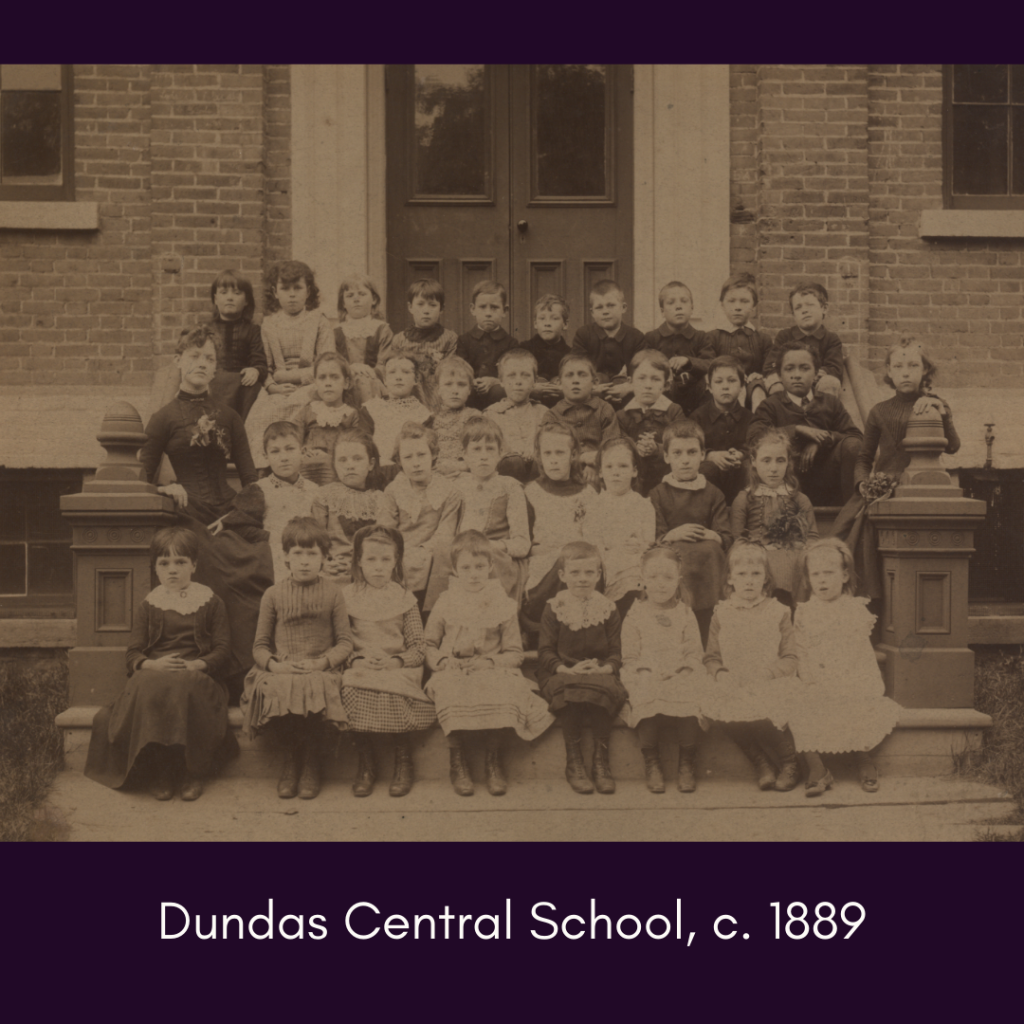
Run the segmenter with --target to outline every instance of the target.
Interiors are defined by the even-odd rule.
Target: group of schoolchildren
[[[486,280],[472,291],[473,330],[461,336],[441,324],[445,295],[437,280],[418,280],[408,288],[409,327],[396,334],[379,318],[380,292],[364,275],[342,282],[334,331],[321,312],[313,272],[302,262],[278,264],[266,285],[267,315],[255,326],[252,288],[240,275],[225,271],[212,284],[217,371],[209,392],[238,413],[264,476],[256,482],[273,557],[274,584],[264,592],[241,704],[249,735],[271,728],[288,751],[277,790],[281,798],[317,796],[328,726],[352,733],[359,757],[353,792],[366,797],[377,778],[374,735],[394,736],[393,796],[406,795],[413,784],[412,734],[439,721],[449,743],[451,784],[461,796],[473,793],[465,746],[474,733],[484,748],[488,792],[507,791],[500,747],[512,733],[529,742],[559,720],[566,745],[566,780],[577,793],[614,793],[608,741],[616,716],[637,731],[649,791],[665,792],[662,742],[678,744],[677,788],[694,791],[699,740],[712,721],[720,723],[756,767],[760,789],[793,790],[805,774],[807,796],[822,795],[834,782],[820,754],[853,752],[865,791],[879,789],[871,750],[895,727],[899,707],[886,697],[871,642],[873,575],[856,569],[878,560],[864,509],[908,464],[902,440],[912,415],[940,414],[951,452],[959,445],[948,406],[930,391],[935,368],[912,338],[890,348],[885,373],[896,397],[873,408],[862,436],[838,397],[845,370],[841,342],[824,324],[829,298],[820,283],[800,283],[789,296],[795,324],[773,339],[750,325],[759,301],[752,276],[731,276],[720,294],[729,329],[697,331],[690,289],[676,280],[660,290],[662,325],[646,334],[624,323],[625,297],[615,281],[600,281],[590,291],[591,322],[566,341],[570,309],[562,297],[546,294],[535,304],[535,335],[521,345],[501,327],[509,309],[504,287]],[[186,674],[211,716],[226,721],[226,690],[213,681],[224,658],[229,625],[216,597],[192,581],[199,549],[190,530],[174,527],[156,535],[151,554],[160,586],[149,596],[148,625],[128,652],[130,673]],[[196,799],[226,737],[161,752],[150,767],[156,797]],[[836,537],[818,538],[813,506],[843,505]],[[536,682],[523,675],[524,647],[536,649]],[[139,714],[136,697],[114,704],[113,716]],[[594,745],[588,771],[581,744],[588,724]]]

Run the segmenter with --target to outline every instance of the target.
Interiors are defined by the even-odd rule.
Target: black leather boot
[[[450,747],[450,778],[454,791],[461,796],[470,796],[474,794],[474,787],[461,743],[458,747]]]
[[[611,774],[609,759],[609,736],[599,737],[595,736],[592,770],[594,785],[598,793],[606,795],[613,794],[616,788],[615,781]]]
[[[658,748],[642,748],[647,789],[653,793],[665,793],[665,782]]]
[[[373,750],[370,738],[367,734],[355,733],[355,743],[358,754],[358,765],[355,779],[352,785],[353,794],[358,797],[365,797],[371,794],[376,777],[376,769]]]
[[[677,782],[677,789],[681,792],[687,793],[695,791],[697,785],[695,772],[696,764],[696,747],[692,745],[687,746],[679,745],[679,764]]]
[[[758,778],[757,783],[760,790],[767,791],[776,789],[776,774],[770,761],[763,750],[754,742],[741,747],[745,755],[754,765],[758,772]]]
[[[413,766],[410,737],[406,734],[398,734],[395,738],[395,761],[394,776],[389,789],[389,794],[393,797],[401,797],[406,795],[410,792],[413,782]]]
[[[485,758],[487,789],[492,796],[500,796],[505,794],[507,790],[507,781],[500,760],[498,748],[487,748]]]
[[[572,789],[578,794],[590,794],[594,793],[594,787],[584,765],[580,737],[571,735],[567,731],[565,735],[566,755],[566,763],[565,776]]]

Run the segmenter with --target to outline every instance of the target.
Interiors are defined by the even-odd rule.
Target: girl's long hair
[[[389,544],[394,548],[396,557],[395,566],[392,573],[392,580],[404,587],[403,561],[404,551],[404,539],[401,533],[396,529],[374,524],[360,528],[353,537],[353,551],[351,569],[353,583],[368,585],[362,572],[360,564],[365,544],[371,542]]]
[[[679,580],[674,596],[677,600],[685,601],[683,593],[682,562],[680,556],[672,546],[664,544],[658,544],[647,549],[643,554],[640,561],[641,577],[645,566],[655,559],[662,558],[672,562],[675,566]],[[648,597],[645,587],[642,593],[641,600],[646,601]]]
[[[282,309],[276,295],[276,289],[279,283],[287,284],[303,279],[307,286],[308,294],[304,309],[311,310],[319,308],[319,292],[312,269],[305,263],[293,260],[277,263],[271,267],[264,282],[264,307],[266,315]]]
[[[599,449],[595,468],[600,479],[601,471],[605,454],[617,447],[625,448],[630,454],[635,473],[631,483],[631,488],[634,492],[639,490],[638,486],[640,467],[640,457],[636,445],[632,439],[626,436],[604,440]],[[601,491],[607,490],[602,477],[601,482]]]
[[[795,455],[791,439],[783,430],[772,427],[758,433],[748,442],[746,449],[749,460],[746,491],[751,492],[763,483],[757,475],[755,464],[757,451],[766,443],[772,443],[781,444],[785,449],[788,461],[784,482],[794,492],[800,491],[800,485],[795,470]]]
[[[742,561],[755,562],[764,568],[765,582],[763,588],[763,595],[771,597],[775,592],[775,583],[770,567],[767,550],[759,543],[743,540],[737,540],[730,548],[727,558],[728,569],[730,576],[734,567]],[[729,598],[734,591],[727,579],[723,587],[723,598]]]
[[[571,444],[570,459],[570,480],[577,483],[584,482],[581,460],[581,447],[574,431],[567,424],[554,421],[548,421],[540,425],[535,436],[535,449],[534,456],[539,478],[544,480],[548,480],[540,456],[541,437],[546,434],[558,434],[569,438]]]
[[[362,430],[355,429],[341,431],[337,436],[334,443],[335,451],[341,444],[352,443],[359,444],[366,450],[370,463],[370,468],[366,482],[366,490],[383,490],[387,482],[385,475],[381,468],[379,451],[372,437]]]
[[[848,578],[843,587],[843,594],[855,594],[858,581],[851,550],[843,541],[836,537],[826,537],[817,539],[809,543],[804,551],[801,561],[801,574],[806,590],[810,592],[810,585],[808,563],[810,555],[816,551],[834,551],[839,557],[841,566],[848,574]]]

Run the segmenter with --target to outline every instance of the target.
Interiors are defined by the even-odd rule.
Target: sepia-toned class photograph
[[[160,65],[0,65],[0,841],[433,841],[1024,842],[1024,65]]]

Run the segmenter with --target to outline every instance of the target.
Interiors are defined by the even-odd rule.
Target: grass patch
[[[41,805],[57,773],[63,767],[63,741],[53,719],[68,706],[68,670],[66,652],[35,649],[12,652],[0,661],[0,841],[7,842],[54,838],[62,831],[49,822]]]
[[[987,737],[984,752],[974,770],[983,780],[1001,786],[1014,797],[1020,811],[1024,813],[1024,647],[1014,645],[981,647],[976,650],[975,685],[975,707],[993,718],[993,726]],[[980,834],[978,838],[983,841],[1024,841],[1024,828],[1020,833],[1013,835],[989,832]]]

